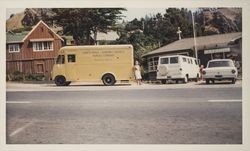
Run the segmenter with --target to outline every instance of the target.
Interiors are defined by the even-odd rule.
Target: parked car
[[[198,80],[200,76],[199,67],[197,59],[192,57],[180,55],[170,55],[168,56],[163,56],[159,57],[158,65],[157,70],[157,79],[162,81],[161,82],[164,84],[166,83],[166,80],[175,80],[177,84],[179,81],[183,81],[183,83],[187,83],[189,80],[193,79],[196,81]]]
[[[236,80],[238,73],[237,69],[234,64],[232,60],[230,59],[213,59],[215,60],[211,60],[207,63],[207,67],[203,70],[203,78],[206,82],[208,85],[211,80],[213,84],[215,80],[221,81],[222,80],[230,80],[232,83],[233,85],[236,81]]]

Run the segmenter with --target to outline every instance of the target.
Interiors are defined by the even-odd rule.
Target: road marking
[[[238,100],[234,99],[236,100],[208,100],[208,102],[242,102],[242,100]]]
[[[13,132],[9,135],[11,137],[19,133],[24,130],[28,127],[34,123],[32,122],[30,123],[29,123],[20,128],[19,128]]]
[[[7,104],[18,104],[27,103],[25,104],[30,103],[32,102],[28,101],[6,101]]]

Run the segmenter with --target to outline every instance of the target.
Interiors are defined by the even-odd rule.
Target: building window
[[[152,57],[148,59],[148,66],[149,72],[155,72],[157,69],[158,61],[159,57]]]
[[[53,49],[53,42],[51,41],[46,41],[44,42],[35,42],[31,43],[33,44],[33,51],[52,51]]]
[[[12,44],[8,45],[9,54],[10,53],[20,52],[20,45],[18,44]]]

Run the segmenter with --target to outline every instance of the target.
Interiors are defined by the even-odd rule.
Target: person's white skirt
[[[142,79],[141,74],[139,70],[136,70],[135,73],[135,77],[137,80]]]

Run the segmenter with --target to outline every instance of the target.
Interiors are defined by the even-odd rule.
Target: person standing
[[[201,65],[199,70],[200,74],[200,80],[203,80],[203,75],[204,65]]]
[[[141,68],[138,61],[135,61],[134,69],[135,77],[137,84],[137,85],[141,85],[141,78],[142,80],[141,72]]]

